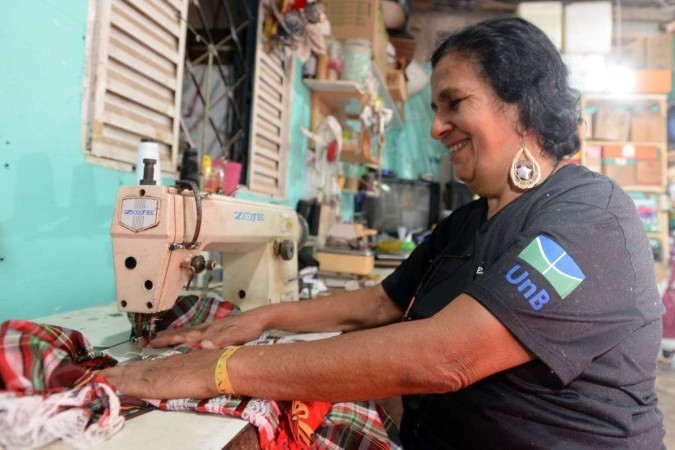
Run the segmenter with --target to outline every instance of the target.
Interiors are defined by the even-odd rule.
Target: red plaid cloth
[[[109,356],[95,353],[89,343],[79,332],[50,326],[41,326],[24,320],[9,320],[0,325],[0,448],[34,448],[46,445],[60,438],[78,447],[90,447],[101,442],[119,431],[123,425],[119,400],[104,378],[96,375],[96,370],[116,365],[116,361]]]
[[[328,404],[321,402],[278,402],[226,395],[222,395],[210,399],[200,400],[188,399],[152,401],[155,407],[165,410],[188,410],[229,415],[245,419],[258,428],[261,448],[275,450],[318,448],[327,449],[398,449],[398,438],[391,420],[372,402]],[[83,336],[76,331],[45,325],[40,326],[26,321],[10,320],[0,327],[0,387],[10,391],[47,393],[94,382],[106,382],[92,371],[116,364],[115,360],[108,356],[96,354]],[[201,299],[191,296],[182,298],[172,309],[161,315],[156,324],[158,330],[181,328],[215,320],[239,312],[232,304],[218,299]],[[121,396],[122,408],[127,411],[135,411],[147,405],[137,399]],[[290,340],[282,338],[263,337],[246,345],[266,345]],[[181,346],[171,350],[162,356],[195,350],[193,346]],[[2,418],[0,414],[0,430],[2,426]]]
[[[232,315],[240,314],[240,310],[237,306],[230,302],[224,301],[220,298],[216,297],[205,299],[195,296],[184,296],[174,304],[173,308],[157,315],[155,321],[156,331],[185,328],[207,323]],[[130,316],[130,320],[133,320],[133,316]]]
[[[93,381],[105,383],[105,379],[95,376],[94,370],[115,366],[117,361],[109,356],[95,353],[92,347],[82,334],[76,331],[45,325],[39,325],[23,320],[9,320],[0,325],[0,389],[30,393],[54,392],[77,387]]]

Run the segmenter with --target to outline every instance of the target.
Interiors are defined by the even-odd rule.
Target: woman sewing
[[[661,333],[662,306],[656,286],[649,241],[631,200],[612,179],[564,161],[578,149],[577,117],[578,99],[568,85],[567,71],[555,47],[538,28],[518,18],[479,23],[451,35],[434,51],[431,82],[434,117],[430,133],[448,149],[456,175],[481,198],[459,209],[436,227],[432,235],[390,276],[375,287],[314,300],[265,306],[212,324],[159,336],[152,344],[158,346],[196,341],[205,349],[181,356],[117,367],[102,372],[122,393],[148,398],[211,397],[223,391],[262,398],[349,401],[404,395],[404,410],[401,435],[406,450],[441,448],[661,448],[664,430],[654,388],[655,364]],[[229,347],[253,339],[269,328],[296,331],[344,331],[342,335],[321,341],[264,347]]]

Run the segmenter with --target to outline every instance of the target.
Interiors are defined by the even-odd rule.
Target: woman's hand
[[[151,360],[138,361],[102,370],[98,373],[108,380],[121,394],[148,399],[197,398],[207,398],[218,395],[214,375],[216,364],[222,350],[197,350],[189,353]]]
[[[263,306],[207,324],[184,329],[160,332],[151,342],[152,347],[160,347],[181,344],[200,344],[204,348],[222,348],[228,345],[242,344],[257,338],[265,331],[275,329],[298,333],[309,332],[351,331],[380,326],[396,322],[401,319],[402,313],[380,285],[372,287],[309,300],[284,302]]]
[[[237,315],[228,317],[209,323],[187,328],[160,332],[150,343],[154,347],[161,347],[186,343],[191,344],[199,344],[204,348],[222,348],[229,345],[242,344],[257,338],[266,330],[262,315],[257,309]]]

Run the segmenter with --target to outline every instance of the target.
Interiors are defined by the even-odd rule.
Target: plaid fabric
[[[57,439],[64,439],[78,448],[94,446],[117,432],[123,427],[122,409],[118,397],[104,378],[96,375],[95,371],[116,365],[116,361],[111,356],[96,353],[82,334],[76,331],[46,325],[42,326],[24,320],[9,320],[0,325],[0,448],[34,448],[49,444]]]
[[[294,425],[298,423],[298,416],[293,414],[293,404],[289,402],[279,402],[222,395],[208,400],[166,400],[155,405],[161,409],[170,410],[191,410],[236,416],[248,421],[258,428],[261,448],[268,449],[318,448],[339,450],[346,449],[371,450],[386,449],[400,449],[398,442],[398,433],[393,422],[385,412],[373,402],[338,403],[333,405],[310,437],[314,441],[308,446],[297,438],[299,431]],[[178,301],[173,309],[164,314],[161,321],[156,322],[157,331],[164,329],[174,329],[196,325],[240,312],[238,308],[218,297],[204,298],[189,296]],[[270,345],[296,342],[293,337],[275,337],[265,334],[245,345]],[[177,352],[184,353],[193,350],[193,346],[180,346],[161,356]],[[323,409],[324,402],[305,402],[310,410]]]
[[[39,325],[25,320],[9,320],[0,325],[0,389],[30,393],[54,392],[78,387],[93,381],[100,383],[107,382],[101,377],[95,376],[94,370],[115,366],[117,362],[110,356],[96,353],[82,334],[76,331],[48,325]]]
[[[202,299],[197,296],[184,296],[174,304],[173,308],[157,315],[155,323],[156,331],[184,328],[214,321],[240,312],[239,308],[232,303],[228,302],[217,296],[206,299]],[[133,314],[129,314],[129,320],[133,324]]]
[[[388,433],[394,426],[390,418],[374,402],[347,403],[338,403],[334,404],[315,435],[316,442],[319,448],[373,450],[380,449],[401,448],[389,439]],[[381,417],[381,413],[385,416],[390,428],[386,428]]]
[[[388,432],[395,432],[392,422],[383,414],[373,402],[327,404],[322,402],[279,402],[226,395],[223,395],[203,400],[187,399],[151,401],[153,406],[165,410],[190,410],[206,413],[224,414],[242,418],[257,427],[261,448],[271,450],[316,449],[357,449],[362,450],[399,449],[397,437],[389,438]],[[79,332],[62,328],[11,319],[0,326],[0,387],[10,391],[48,394],[82,386],[92,382],[107,383],[102,377],[96,375],[94,371],[117,364],[112,357],[95,353],[91,346]],[[218,298],[201,299],[190,295],[179,300],[173,309],[162,315],[156,323],[157,331],[193,326],[238,313],[238,308]],[[129,415],[149,406],[147,402],[121,395],[122,411]],[[289,338],[263,336],[245,345],[267,345],[292,342]],[[168,351],[159,357],[192,351],[196,346],[179,346]]]

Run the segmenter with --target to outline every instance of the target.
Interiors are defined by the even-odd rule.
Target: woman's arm
[[[337,294],[310,300],[303,300],[295,302],[285,302],[261,307],[211,323],[185,329],[164,332],[151,342],[153,346],[158,347],[183,343],[201,343],[204,348],[220,348],[227,345],[240,344],[256,338],[265,331],[274,329],[297,332],[348,331],[376,327],[400,320],[402,313],[379,284],[375,286],[355,291],[347,291]]]
[[[525,363],[534,358],[492,314],[473,298],[463,294],[432,318],[395,324],[347,334],[324,340],[272,346],[251,346],[238,349],[227,362],[227,370],[233,389],[237,394],[279,400],[310,400],[343,401],[364,400],[403,394],[448,392],[458,390],[494,373]],[[109,379],[122,393],[147,398],[211,397],[217,394],[214,376],[216,364],[222,350],[204,350],[165,359],[134,363],[102,371],[102,375]]]

